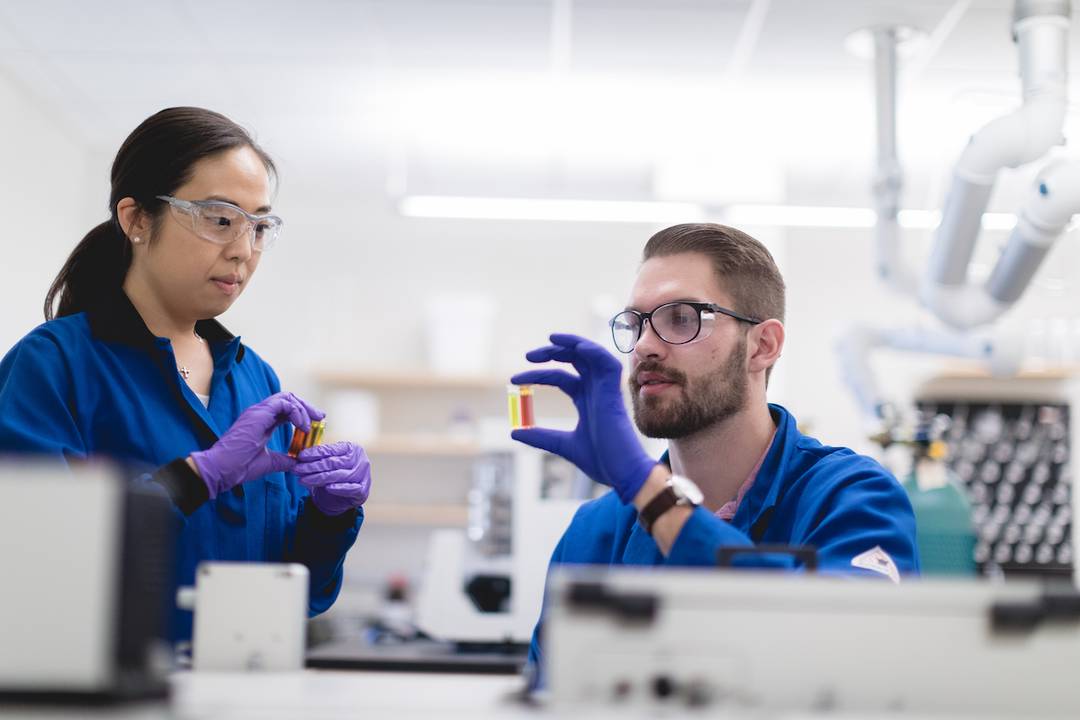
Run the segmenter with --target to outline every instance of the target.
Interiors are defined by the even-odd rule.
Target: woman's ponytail
[[[131,245],[114,218],[94,227],[76,246],[53,282],[46,296],[44,307],[45,320],[49,320],[85,311],[99,301],[121,291],[132,257]]]

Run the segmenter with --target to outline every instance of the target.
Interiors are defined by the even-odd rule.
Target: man
[[[527,353],[530,362],[570,362],[577,374],[560,369],[539,369],[516,374],[511,381],[558,386],[573,399],[580,418],[572,433],[539,428],[514,430],[512,438],[563,457],[614,491],[581,506],[553,553],[552,564],[714,566],[720,547],[765,545],[807,546],[816,550],[819,571],[891,578],[918,573],[914,515],[906,493],[892,475],[872,459],[845,448],[824,446],[799,432],[794,418],[783,408],[765,401],[768,376],[784,349],[784,282],[768,250],[757,240],[733,228],[711,224],[682,224],[660,231],[648,241],[627,308],[612,320],[613,339],[618,350],[630,354],[629,386],[636,425],[645,436],[670,439],[669,450],[659,462],[647,455],[632,428],[621,397],[621,361],[595,343],[572,335],[551,335],[552,344]],[[795,569],[803,563],[793,556],[773,554],[741,556],[734,563]],[[538,625],[529,656],[534,662],[541,658]]]

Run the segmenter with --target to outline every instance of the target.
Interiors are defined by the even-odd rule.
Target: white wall
[[[495,344],[488,360],[492,372],[509,372],[524,366],[524,351],[546,343],[546,336],[554,330],[590,334],[597,326],[590,307],[594,296],[607,295],[624,304],[644,242],[653,228],[629,225],[455,221],[403,218],[387,204],[367,198],[331,203],[316,197],[292,197],[285,177],[278,206],[288,225],[280,245],[263,257],[254,283],[224,321],[276,365],[285,383],[304,384],[308,372],[322,368],[422,370],[428,366],[426,339],[426,300],[442,292],[484,293],[496,299]]]
[[[54,119],[58,116],[32,95],[0,73],[0,218],[3,224],[0,294],[0,346],[4,352],[23,335],[44,320],[42,310],[46,291],[68,254],[91,227],[105,219],[108,196],[107,175],[95,183],[88,182],[88,152],[80,137]]]

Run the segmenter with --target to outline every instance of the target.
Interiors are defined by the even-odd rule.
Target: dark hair
[[[785,316],[785,287],[783,279],[770,252],[760,241],[737,229],[714,223],[691,223],[672,226],[658,232],[650,238],[643,251],[643,262],[655,257],[687,253],[701,253],[712,262],[714,272],[731,296],[734,311],[760,320],[773,319],[783,321]],[[766,377],[772,372],[770,367]]]
[[[110,219],[93,228],[77,245],[54,280],[46,296],[44,310],[46,320],[83,311],[122,287],[132,259],[131,244],[120,225],[116,206],[122,198],[132,197],[141,210],[153,216],[155,228],[166,203],[157,199],[157,195],[169,195],[190,180],[194,166],[198,161],[238,147],[249,147],[257,153],[272,178],[276,176],[276,168],[270,156],[257,145],[247,131],[223,115],[209,110],[193,107],[178,107],[163,110],[147,118],[130,134],[121,146],[111,167]]]

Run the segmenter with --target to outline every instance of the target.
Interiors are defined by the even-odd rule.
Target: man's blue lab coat
[[[153,336],[125,294],[119,292],[88,311],[49,321],[25,336],[0,362],[0,453],[38,454],[71,460],[104,455],[144,474],[140,482],[166,490],[173,501],[178,526],[176,580],[183,585],[193,585],[195,565],[204,560],[299,562],[310,569],[310,615],[329,609],[341,588],[345,554],[353,544],[363,520],[363,509],[326,517],[314,505],[306,488],[292,474],[275,473],[247,482],[211,500],[202,481],[182,462],[191,452],[208,448],[248,407],[279,391],[281,384],[270,366],[214,320],[199,321],[195,329],[209,344],[214,361],[209,408],[204,407],[180,376],[170,341]],[[177,610],[171,632],[177,640],[191,637],[191,613]],[[267,446],[272,450],[286,451],[292,431],[287,423],[276,430]],[[26,508],[48,522],[50,508]]]
[[[773,544],[816,548],[819,572],[885,577],[878,572],[853,565],[853,559],[878,547],[888,555],[901,575],[919,573],[915,518],[908,496],[896,479],[874,460],[845,448],[825,446],[798,431],[794,417],[786,409],[771,403],[770,409],[778,430],[755,479],[730,522],[718,518],[702,506],[694,509],[666,558],[650,535],[638,524],[635,506],[622,504],[614,491],[581,505],[554,551],[550,566],[561,564],[678,566],[716,566],[719,547]],[[801,565],[788,555],[737,556],[734,565],[796,569]],[[542,658],[539,622],[530,647],[530,662],[538,662]],[[858,564],[881,556],[876,552]],[[724,461],[720,450],[716,461]]]

